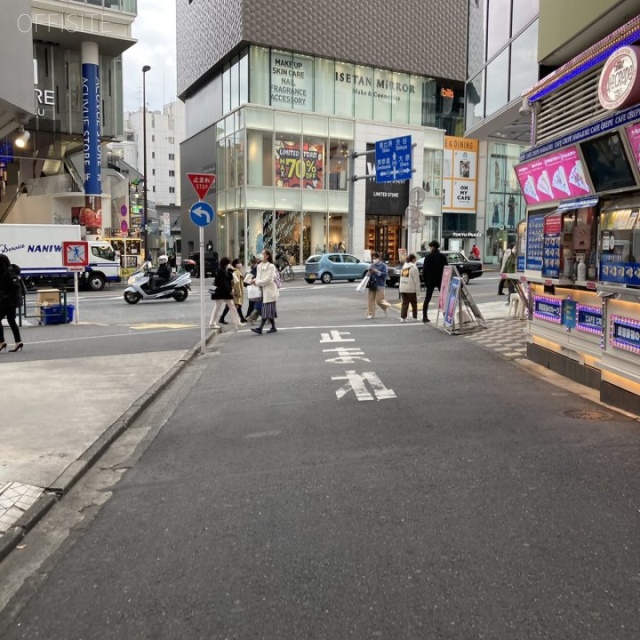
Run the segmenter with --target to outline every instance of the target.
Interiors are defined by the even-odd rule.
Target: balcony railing
[[[137,0],[65,0],[71,4],[75,3],[84,4],[89,6],[98,7],[110,10],[123,12],[137,15]]]

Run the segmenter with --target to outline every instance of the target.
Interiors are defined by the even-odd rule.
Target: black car
[[[471,280],[483,275],[483,265],[481,261],[467,258],[464,254],[458,251],[452,251],[446,250],[441,252],[447,257],[448,265],[455,266],[465,284]],[[425,252],[420,252],[424,255],[416,262],[422,279],[422,271]]]
[[[479,277],[483,275],[483,266],[481,261],[466,258],[462,252],[445,250],[441,252],[446,256],[449,264],[455,266],[460,274],[464,282],[467,283],[472,279]],[[388,269],[386,285],[391,287],[398,286],[400,279],[400,274],[402,267],[402,263],[387,264]],[[415,253],[418,258],[416,265],[420,273],[420,277],[422,282],[422,273],[424,258],[428,252],[424,251],[420,251]]]
[[[212,277],[218,268],[219,264],[218,253],[214,251],[205,251],[205,277]],[[189,254],[189,260],[183,261],[183,268],[191,273],[191,276],[195,278],[199,277],[200,257],[200,252],[193,252]],[[192,263],[188,261],[193,261]]]

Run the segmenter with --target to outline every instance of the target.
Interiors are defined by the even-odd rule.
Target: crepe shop
[[[545,78],[528,91],[522,107],[531,109],[534,146],[522,155],[516,173],[527,207],[526,221],[521,224],[518,235],[518,288],[528,305],[528,359],[599,391],[602,401],[640,414],[640,103],[640,48],[632,45],[640,39],[640,17]]]

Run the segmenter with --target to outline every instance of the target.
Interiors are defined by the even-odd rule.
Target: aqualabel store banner
[[[577,148],[573,146],[514,167],[517,177],[527,205],[534,205],[551,201],[583,196],[592,194],[592,190],[586,179],[585,170],[579,157]]]

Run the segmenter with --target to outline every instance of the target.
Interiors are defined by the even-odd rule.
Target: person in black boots
[[[16,265],[12,265],[8,257],[4,254],[0,254],[0,351],[6,350],[7,345],[4,339],[4,331],[2,325],[2,319],[6,318],[9,325],[12,331],[15,342],[15,348],[8,351],[14,352],[21,351],[24,345],[21,339],[20,331],[16,321],[16,313],[21,303],[22,295],[22,284],[19,274],[19,269]]]
[[[233,270],[230,265],[231,261],[228,257],[223,257],[220,261],[219,266],[214,275],[213,290],[211,297],[215,301],[214,308],[211,315],[209,326],[218,329],[220,327],[217,321],[222,312],[222,308],[226,306],[229,310],[232,320],[237,330],[241,324],[235,305],[233,303],[233,285],[235,276]]]
[[[276,302],[279,296],[278,288],[275,281],[276,277],[276,268],[273,262],[272,251],[265,249],[262,253],[262,261],[257,267],[257,271],[256,278],[252,279],[252,283],[262,288],[262,307],[261,311],[262,319],[259,327],[250,329],[255,333],[261,335],[267,320],[269,320],[271,327],[267,333],[275,333],[277,330],[275,324],[275,318],[277,318]]]
[[[423,278],[426,292],[423,307],[422,319],[424,323],[430,322],[428,315],[428,306],[433,294],[435,288],[440,289],[444,268],[448,263],[446,256],[439,251],[439,242],[435,240],[429,243],[430,253],[425,257],[423,265]]]
[[[233,294],[233,300],[241,322],[243,324],[247,322],[243,314],[242,309],[244,298],[244,288],[243,275],[241,270],[242,266],[241,259],[235,258],[231,263],[235,277],[232,288]],[[220,324],[227,324],[225,319],[228,312],[228,307],[225,308],[219,321]]]

